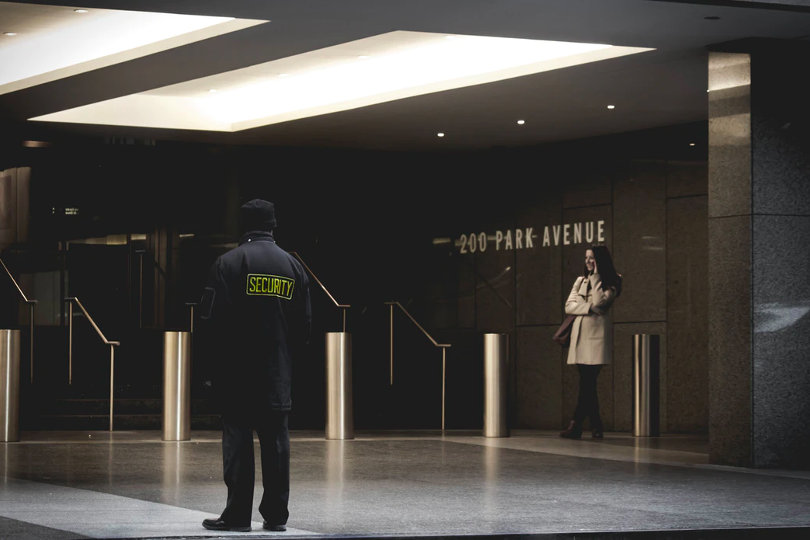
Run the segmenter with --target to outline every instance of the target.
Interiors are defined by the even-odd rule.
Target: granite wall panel
[[[516,285],[517,325],[528,325],[559,324],[561,312],[558,300],[561,294],[561,250],[558,246],[543,245],[544,228],[562,224],[561,197],[553,194],[538,202],[537,206],[519,214],[517,226],[525,229],[530,227],[537,236],[533,243],[534,247],[530,249],[523,249],[515,251],[516,261]]]
[[[707,333],[708,283],[707,279],[708,265],[707,252],[708,248],[707,197],[704,195],[671,199],[667,200],[667,334],[668,338],[667,408],[674,412],[668,418],[668,430],[672,432],[693,433],[705,433],[708,428],[708,337]]]
[[[703,161],[697,162],[667,162],[667,197],[670,198],[700,195],[706,195],[708,187],[708,173],[707,162]]]
[[[777,214],[810,215],[810,144],[805,133],[796,133],[795,129],[789,129],[790,122],[782,118],[767,117],[763,118],[757,115],[752,120],[752,129],[757,143],[754,147],[753,166],[754,180],[751,193],[753,213],[758,214],[768,213]]]
[[[561,385],[563,364],[561,347],[550,339],[556,330],[556,326],[517,327],[516,388],[516,406],[515,415],[516,427],[521,428],[548,429],[558,429],[562,418],[561,401]]]
[[[805,247],[810,234],[810,216],[753,216],[753,288],[754,310],[753,363],[753,386],[754,466],[771,467],[789,464],[805,468],[810,466],[810,432],[803,428],[810,412],[810,355],[810,282],[805,271],[797,270],[810,268],[810,251]]]
[[[495,251],[488,248],[486,252],[477,254],[475,258],[476,288],[476,328],[482,332],[499,332],[512,333],[514,327],[515,311],[515,251]]]
[[[563,198],[563,208],[573,208],[587,206],[605,205],[611,203],[612,191],[612,180],[609,173],[605,172],[604,168],[597,170],[582,168],[575,169],[577,164],[573,164],[569,174],[572,178],[567,183]]]
[[[751,126],[752,138],[757,143],[752,146],[752,209],[754,214],[769,214],[810,215],[810,139],[806,128],[810,115],[805,101],[810,93],[810,83],[803,68],[807,63],[810,55],[797,52],[793,54],[753,55],[751,64],[752,76],[756,88],[751,97],[752,122]]]
[[[612,251],[616,268],[624,276],[622,294],[613,307],[615,322],[646,321],[662,321],[666,319],[666,183],[667,168],[664,163],[651,163],[639,162],[632,165],[626,176],[617,179],[614,185],[613,222],[613,246]]]
[[[708,185],[709,205],[709,217],[717,217],[751,214],[751,127],[750,102],[751,85],[750,70],[750,54],[711,52],[709,56],[709,150],[708,171],[710,181]]]
[[[751,255],[751,216],[744,215],[735,217],[712,218],[708,219],[708,260],[719,262],[708,266],[708,318],[709,381],[709,408],[710,462],[745,466],[751,464],[752,356]]]

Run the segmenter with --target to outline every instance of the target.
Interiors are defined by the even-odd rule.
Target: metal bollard
[[[508,334],[485,333],[484,338],[484,421],[483,436],[488,437],[509,437],[507,422],[507,373],[508,351]]]
[[[163,402],[162,439],[166,441],[181,441],[190,439],[190,385],[191,381],[190,372],[191,365],[190,350],[191,343],[190,332],[176,331],[167,331],[164,336]]]
[[[660,414],[659,351],[660,335],[636,334],[633,339],[633,352],[634,356],[633,369],[634,391],[634,424],[633,433],[635,437],[660,436]]]
[[[348,332],[326,332],[326,341],[326,439],[354,439],[353,413],[352,382],[351,340]]]
[[[0,442],[14,442],[19,441],[19,388],[20,338],[21,334],[20,330],[0,329],[0,420],[2,424],[0,431]]]

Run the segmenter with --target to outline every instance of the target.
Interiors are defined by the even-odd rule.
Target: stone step
[[[56,415],[42,415],[30,425],[23,427],[28,430],[85,430],[92,431],[109,429],[109,416],[93,414],[60,414]],[[153,414],[115,414],[113,421],[113,430],[162,430],[162,416]],[[222,428],[219,415],[192,415],[190,419],[190,426],[192,430],[197,429],[214,430]]]
[[[109,399],[101,398],[55,398],[35,405],[41,414],[76,415],[89,415],[96,414],[103,415],[109,411]],[[163,406],[163,400],[159,398],[114,398],[114,414],[162,414]],[[190,400],[190,411],[192,415],[199,414],[212,414],[216,413],[210,400]]]

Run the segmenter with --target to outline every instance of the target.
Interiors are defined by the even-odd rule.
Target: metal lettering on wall
[[[485,232],[463,234],[454,242],[461,254],[484,252],[488,249],[499,251],[530,249],[538,247],[554,247],[562,245],[592,244],[605,242],[605,220],[593,221],[544,226],[542,234],[535,231],[534,227],[529,227],[504,230],[496,230],[493,235]]]

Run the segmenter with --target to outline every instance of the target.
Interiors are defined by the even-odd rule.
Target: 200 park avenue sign
[[[497,230],[490,234],[483,232],[463,234],[455,240],[455,245],[461,254],[484,252],[490,249],[501,251],[533,249],[537,246],[546,247],[565,245],[604,243],[605,239],[604,219],[595,221],[579,222],[544,226],[542,236],[532,227],[528,227],[504,230]]]

